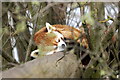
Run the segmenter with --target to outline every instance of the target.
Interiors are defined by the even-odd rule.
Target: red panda
[[[64,38],[74,40],[78,39],[77,42],[78,42],[83,46],[88,47],[87,40],[84,35],[81,40],[79,39],[78,38],[82,35],[84,34],[84,30],[82,29],[80,29],[80,30],[73,27],[69,27],[71,26],[56,24],[58,25],[51,25],[48,23],[46,23],[46,27],[41,28],[38,32],[36,32],[34,36],[34,40],[39,49],[40,50],[36,50],[31,53],[32,58],[33,57],[37,57],[39,55],[34,53],[39,52],[40,52],[41,56],[43,51],[44,52],[43,55],[47,55],[52,54],[55,52],[63,51],[66,46],[66,43],[64,42]]]

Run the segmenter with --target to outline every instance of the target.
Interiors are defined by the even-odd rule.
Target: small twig
[[[104,23],[110,20],[114,21],[114,19],[112,17],[108,16],[108,18],[104,20],[98,22],[103,23]]]
[[[61,4],[59,3],[49,3],[47,6],[37,12],[36,15],[33,16],[33,20],[35,20],[39,17],[37,16],[41,16],[46,12],[44,11],[48,11],[48,9],[56,5]]]
[[[29,41],[29,44],[27,49],[27,52],[26,52],[25,62],[28,60],[28,56],[29,56],[31,50],[32,44],[33,43],[33,37],[34,37],[35,29],[37,27],[35,25],[36,23],[34,24],[34,27],[33,27],[32,34]],[[36,21],[35,21],[36,22]]]
[[[87,40],[88,40],[89,49],[92,50],[93,50],[93,46],[91,42],[89,31],[89,30],[87,26],[86,22],[82,23],[83,25],[83,27],[85,31]]]
[[[28,57],[30,53],[32,45],[34,35],[36,27],[35,23],[36,24],[38,23],[36,23],[38,19],[37,17],[33,24],[34,26],[33,27],[32,34],[30,38],[29,43],[26,54],[25,61],[25,63],[28,59]],[[39,13],[40,9],[40,7],[38,11]],[[38,16],[38,15],[37,14],[37,16]]]
[[[3,58],[7,61],[11,63],[19,64],[15,59],[8,54],[1,50],[0,51],[0,56],[1,54]]]

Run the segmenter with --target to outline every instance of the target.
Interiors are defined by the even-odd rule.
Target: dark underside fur
[[[84,46],[80,46],[80,42],[79,44],[77,41],[70,39],[65,39],[67,38],[64,39],[67,46],[66,51],[70,51],[70,50],[74,49],[74,54],[76,54],[78,60],[79,58],[80,60],[80,56],[81,57],[85,54],[85,50]],[[81,61],[83,65],[87,65],[88,64],[90,60],[90,56],[88,55],[86,55]]]

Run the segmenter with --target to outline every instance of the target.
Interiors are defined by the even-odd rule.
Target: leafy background
[[[0,57],[2,60],[1,70],[6,70],[17,65],[22,64],[30,60],[30,52],[37,48],[33,40],[34,33],[38,31],[40,28],[44,27],[46,22],[48,22],[51,24],[65,24],[79,29],[82,25],[86,33],[88,41],[89,41],[89,49],[85,51],[87,51],[91,58],[90,63],[86,66],[80,66],[83,71],[82,77],[85,78],[90,78],[88,77],[96,78],[103,77],[101,78],[110,77],[116,78],[119,76],[120,68],[120,47],[119,42],[120,44],[120,39],[118,35],[120,30],[119,23],[120,23],[119,18],[120,15],[119,10],[120,6],[119,3],[107,2],[95,2],[97,3],[91,2],[71,2],[67,3],[47,2],[2,2],[2,17],[1,15],[2,21],[2,28],[0,31],[1,35],[0,36],[2,44],[0,51],[1,54]],[[91,25],[88,28],[87,25]]]

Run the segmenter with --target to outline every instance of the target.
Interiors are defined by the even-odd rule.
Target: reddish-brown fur
[[[78,38],[78,37],[84,33],[84,31],[83,30],[79,30],[73,27],[72,27],[65,25],[61,25],[57,24],[59,25],[51,25],[56,28],[56,31],[60,32],[64,37],[70,39],[74,39],[74,40]],[[41,44],[48,45],[52,45],[57,44],[55,41],[55,37],[57,36],[46,36],[50,33],[47,34],[47,30],[46,27],[41,28],[38,32],[35,33],[34,40],[37,45]],[[86,43],[88,42],[87,41],[84,35],[84,41],[83,46],[84,44],[84,42],[86,47],[87,45]],[[85,43],[85,42],[86,41],[87,42]]]

